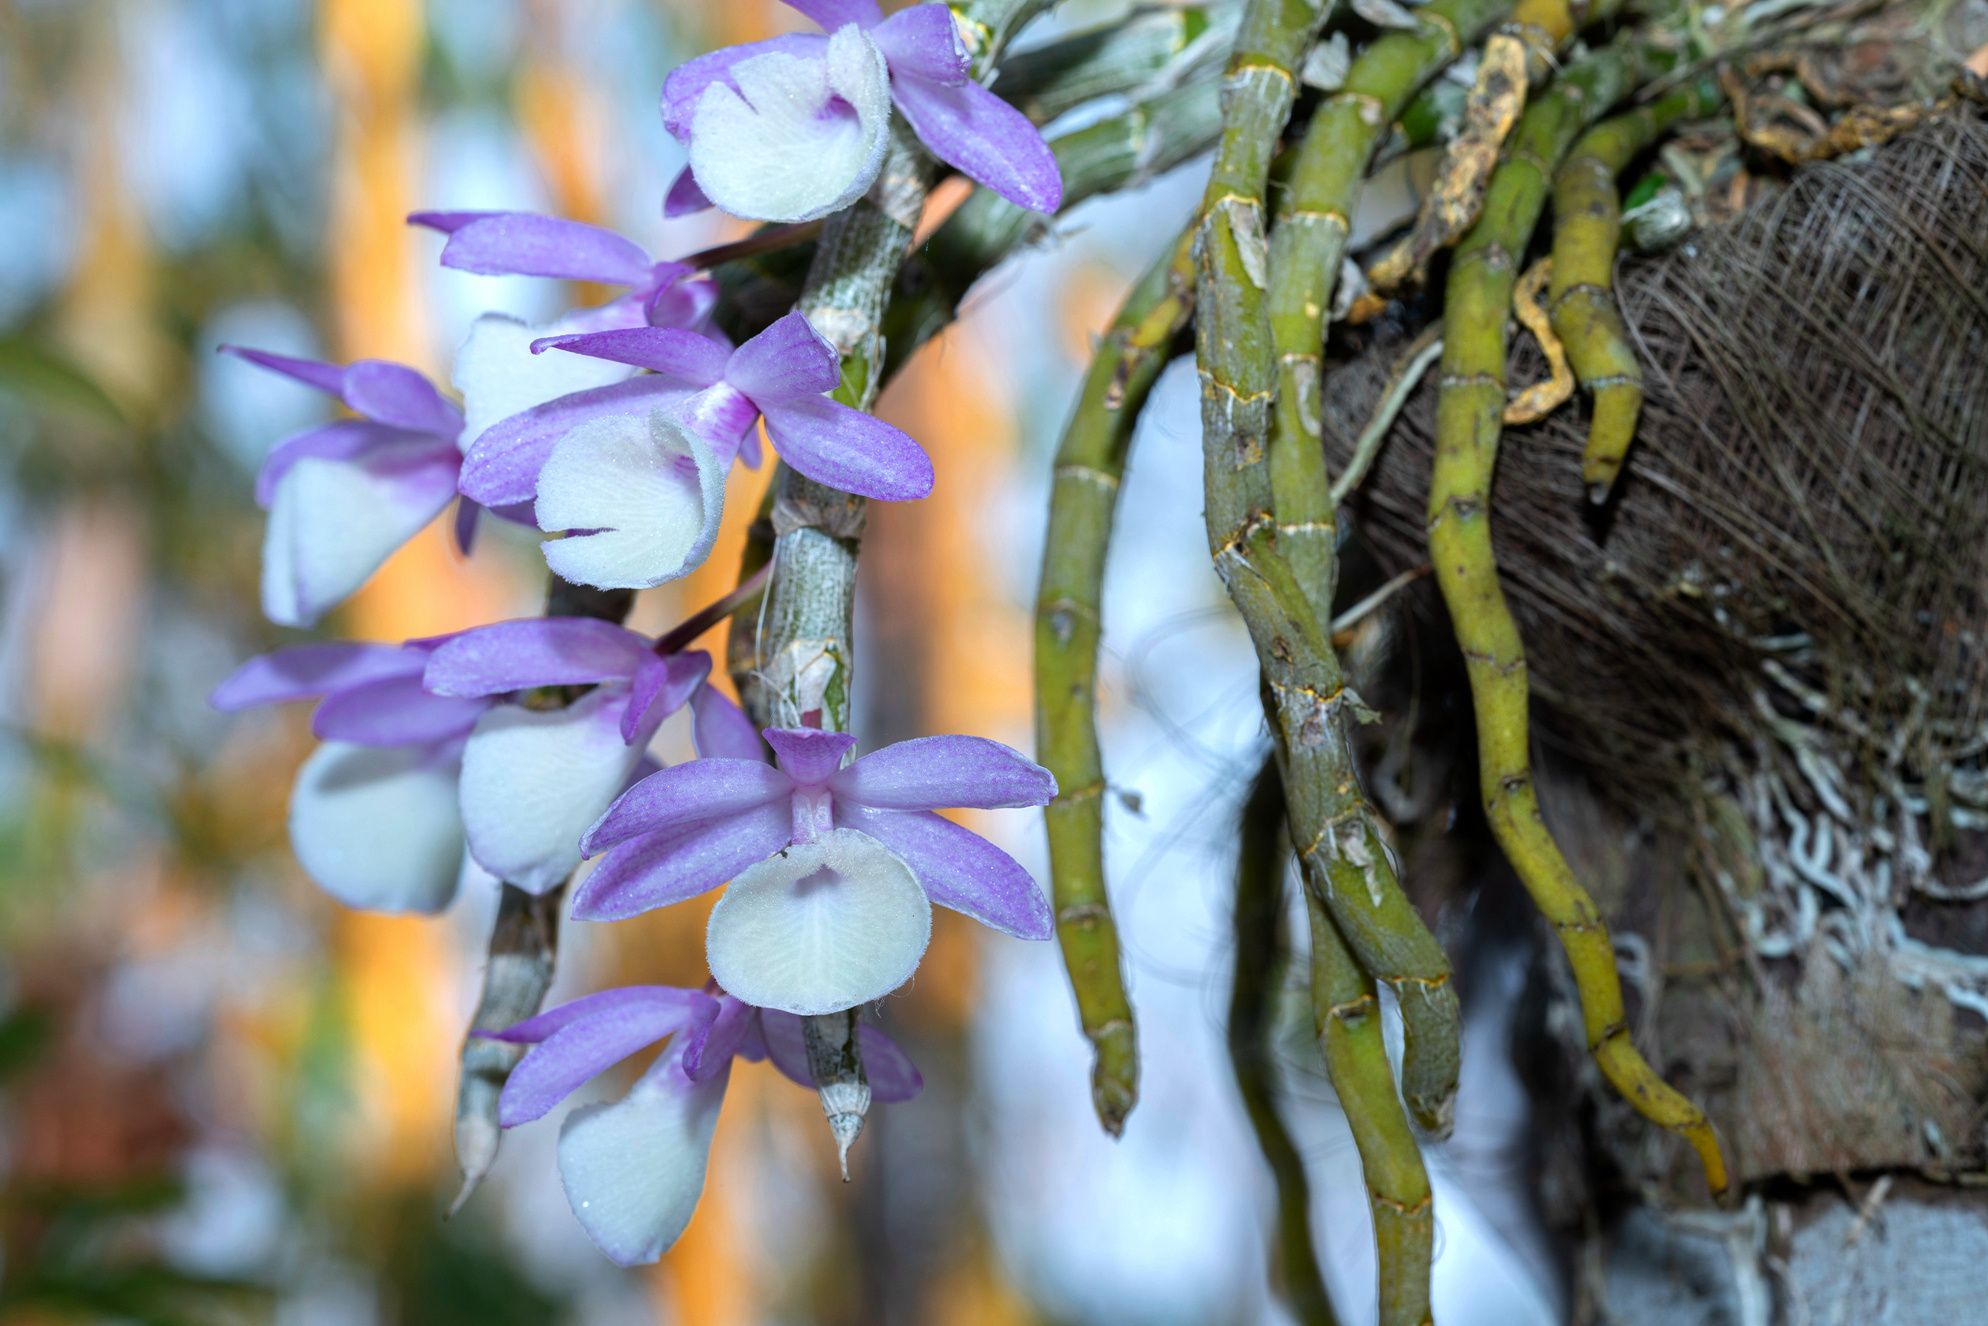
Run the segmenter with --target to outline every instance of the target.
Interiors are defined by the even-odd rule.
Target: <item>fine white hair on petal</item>
[[[663,410],[595,419],[572,430],[555,445],[539,475],[535,513],[541,529],[587,531],[542,545],[549,567],[567,581],[603,588],[651,588],[688,573],[704,560],[715,541],[723,510],[725,471],[704,441]]]
[[[911,978],[931,937],[931,904],[908,866],[879,842],[855,830],[834,829],[812,842],[798,843],[736,877],[713,910],[707,930],[707,960],[714,979],[728,992],[748,1003],[803,1015],[821,1014],[853,1007],[885,995]]]
[[[633,367],[587,356],[557,353],[532,354],[530,345],[541,338],[597,329],[585,311],[545,324],[533,325],[503,314],[484,314],[476,320],[455,359],[451,379],[463,399],[465,425],[459,437],[465,451],[484,432],[502,420],[565,395],[624,381],[636,373]]]
[[[499,705],[480,718],[464,750],[461,784],[462,815],[471,854],[487,871],[528,891],[541,894],[560,884],[580,863],[579,839],[621,792],[642,757],[643,748],[623,743],[618,724],[627,696],[626,685],[600,686],[563,709],[536,712],[516,705]]]
[[[306,457],[293,463],[276,486],[265,531],[262,570],[262,605],[266,616],[276,624],[305,627],[359,588],[390,555],[427,525],[454,497],[454,481],[447,466],[419,463],[424,443],[393,448],[406,454],[407,465],[390,455],[376,455],[363,462]]]
[[[571,1208],[594,1243],[618,1266],[654,1263],[677,1241],[691,1219],[705,1181],[711,1142],[729,1072],[723,1070],[696,1084],[681,1071],[680,1054],[673,1045],[619,1102],[578,1108],[564,1120],[557,1148],[559,1171]]]
[[[327,740],[301,766],[290,801],[289,830],[293,849],[304,872],[336,899],[354,908],[387,912],[438,912],[455,896],[463,860],[463,827],[457,804],[457,760],[428,746],[372,747]]]
[[[731,83],[717,82],[704,89],[693,113],[689,156],[697,184],[716,206],[743,218],[787,222],[810,220],[838,211],[864,195],[876,179],[887,147],[891,110],[889,77],[884,57],[865,33],[851,23],[836,31],[816,58],[775,50],[740,61],[730,71]]]

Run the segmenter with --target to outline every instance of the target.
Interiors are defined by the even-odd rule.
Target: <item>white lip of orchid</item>
[[[754,55],[732,66],[729,79],[704,88],[691,114],[690,160],[698,185],[714,204],[736,215],[771,221],[807,221],[842,209],[867,192],[880,169],[887,144],[891,112],[888,68],[881,52],[859,26],[851,22],[832,33],[820,54],[812,58],[778,50]]]
[[[690,572],[709,552],[721,517],[726,466],[700,435],[661,410],[646,416],[611,416],[583,423],[555,445],[540,473],[535,511],[542,529],[573,531],[575,536],[543,544],[549,566],[566,579],[605,588],[649,588]]]
[[[808,842],[798,842],[736,876],[712,911],[707,928],[707,958],[713,978],[729,993],[749,1004],[806,1016],[838,1011],[878,999],[911,978],[930,940],[931,905],[910,866],[878,841],[853,829],[835,828]]]

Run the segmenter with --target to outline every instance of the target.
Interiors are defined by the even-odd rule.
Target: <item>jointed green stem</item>
[[[1382,1020],[1375,987],[1314,891],[1307,890],[1306,899],[1311,938],[1311,993],[1315,1031],[1327,1072],[1352,1132],[1361,1163],[1376,1238],[1380,1326],[1430,1326],[1430,1270],[1433,1257],[1433,1198],[1417,1143],[1398,1098],[1383,1039]]]
[[[1353,59],[1341,88],[1318,107],[1300,144],[1278,211],[1270,246],[1269,323],[1277,368],[1277,394],[1269,451],[1280,547],[1321,621],[1329,618],[1336,571],[1335,515],[1329,493],[1321,429],[1320,383],[1325,326],[1362,181],[1379,140],[1418,88],[1510,8],[1509,0],[1435,0],[1415,13],[1421,28],[1384,34]]]
[[[1505,404],[1507,322],[1517,262],[1537,223],[1555,164],[1581,129],[1641,78],[1659,57],[1648,44],[1627,36],[1571,68],[1525,113],[1489,186],[1480,220],[1458,248],[1450,269],[1444,311],[1444,351],[1428,524],[1430,554],[1465,659],[1477,716],[1481,794],[1492,833],[1559,938],[1573,969],[1590,1049],[1606,1077],[1638,1111],[1692,1143],[1715,1193],[1727,1184],[1717,1139],[1700,1110],[1661,1080],[1631,1043],[1607,927],[1542,820],[1530,765],[1526,660],[1519,633],[1497,579],[1487,508]]]
[[[1183,235],[1131,291],[1093,359],[1057,455],[1036,614],[1037,757],[1057,777],[1059,795],[1045,810],[1058,934],[1085,1035],[1093,1045],[1092,1095],[1101,1125],[1116,1137],[1137,1100],[1137,1034],[1123,980],[1117,933],[1111,916],[1103,866],[1102,817],[1106,786],[1097,737],[1095,686],[1101,625],[1101,584],[1122,473],[1140,412],[1192,310],[1191,235]]]
[[[1266,706],[1282,764],[1290,826],[1310,888],[1321,895],[1363,967],[1397,991],[1405,1028],[1403,1083],[1410,1109],[1424,1126],[1440,1132],[1448,1127],[1459,1059],[1457,1007],[1448,962],[1400,889],[1370,816],[1344,809],[1358,782],[1345,725],[1356,704],[1309,598],[1280,553],[1266,447],[1275,384],[1265,290],[1269,257],[1263,231],[1263,192],[1272,148],[1291,106],[1296,64],[1320,21],[1319,4],[1254,0],[1247,10],[1224,96],[1224,130],[1202,212],[1197,248],[1197,359],[1201,380],[1206,522],[1211,555],[1252,637],[1268,694]]]
[[[1581,474],[1592,501],[1605,502],[1618,476],[1632,440],[1643,397],[1642,374],[1613,296],[1612,281],[1621,223],[1616,177],[1675,122],[1702,115],[1721,98],[1717,80],[1707,75],[1686,82],[1650,104],[1606,120],[1582,136],[1556,174],[1553,189],[1555,226],[1548,306],[1554,331],[1562,342],[1577,379],[1592,392],[1592,419]]]
[[[1281,1284],[1290,1312],[1304,1326],[1332,1326],[1336,1319],[1316,1260],[1309,1210],[1309,1190],[1303,1160],[1278,1112],[1274,1047],[1275,1010],[1288,954],[1284,932],[1286,842],[1283,832],[1283,794],[1274,756],[1259,773],[1244,808],[1240,828],[1234,920],[1235,950],[1226,1042],[1238,1090],[1276,1186],[1277,1223],[1273,1245],[1274,1282]],[[1379,1067],[1392,1095],[1392,1079],[1383,1053]]]

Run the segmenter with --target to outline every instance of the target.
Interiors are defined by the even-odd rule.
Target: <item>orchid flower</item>
[[[1016,938],[1046,939],[1054,932],[1050,909],[1026,869],[991,843],[932,812],[940,807],[1017,807],[1047,804],[1057,789],[1049,772],[1000,743],[969,736],[930,737],[890,745],[842,767],[855,738],[811,729],[767,729],[777,767],[752,758],[705,757],[652,774],[624,793],[583,837],[582,852],[607,857],[579,888],[571,913],[579,920],[614,920],[684,900],[731,881],[707,928],[707,959],[718,982],[751,1003],[802,1015],[832,1012],[879,998],[910,978],[929,940],[931,902],[950,907]]]
[[[823,395],[839,382],[838,356],[798,311],[780,319],[735,350],[681,329],[639,328],[550,337],[531,348],[572,351],[549,358],[651,373],[624,385],[631,389],[650,383],[646,409],[598,397],[566,417],[565,431],[493,429],[471,444],[462,477],[463,490],[503,504],[534,498],[541,529],[582,531],[544,546],[549,566],[568,581],[603,587],[652,587],[688,573],[708,555],[722,517],[725,477],[735,456],[757,461],[755,426],[762,420],[785,461],[804,476],[881,501],[915,499],[929,494],[934,472],[928,455],[902,431]]]
[[[562,708],[539,709],[517,704],[494,705],[478,717],[462,755],[461,812],[471,855],[485,870],[534,894],[560,885],[580,863],[579,838],[630,781],[661,721],[688,702],[710,670],[710,657],[701,651],[659,656],[647,636],[595,619],[554,617],[507,621],[473,629],[439,642],[427,659],[422,685],[437,697],[490,697],[548,686],[591,686],[585,694]]]
[[[477,319],[457,356],[452,375],[466,412],[464,447],[482,441],[482,455],[506,455],[519,448],[532,457],[533,472],[556,440],[576,427],[600,419],[636,420],[645,428],[652,409],[670,406],[688,394],[677,384],[652,377],[631,381],[634,369],[603,361],[547,360],[530,355],[531,344],[550,335],[645,326],[667,327],[700,338],[708,336],[718,291],[686,264],[654,261],[641,247],[614,232],[583,223],[525,212],[415,212],[408,220],[448,235],[440,260],[446,266],[483,275],[526,275],[592,281],[625,288],[625,294],[603,306],[579,310],[538,326],[494,312]],[[503,509],[531,503],[530,487],[485,504]],[[475,474],[463,481],[477,488]]]
[[[611,1260],[624,1267],[653,1262],[669,1250],[685,1229],[704,1186],[713,1131],[734,1058],[771,1061],[780,1072],[801,1086],[814,1088],[799,1017],[750,1005],[729,994],[656,986],[616,988],[583,997],[501,1031],[477,1033],[531,1047],[504,1084],[498,1119],[507,1129],[540,1118],[581,1085],[627,1056],[668,1037],[672,1042],[620,1101],[577,1108],[562,1123],[557,1161],[570,1205],[591,1238]],[[885,1102],[909,1101],[922,1090],[922,1078],[900,1049],[881,1031],[864,1023],[857,1032],[873,1100]]]
[[[457,892],[465,836],[458,806],[458,780],[465,740],[491,702],[482,699],[436,697],[420,685],[430,656],[427,647],[325,642],[291,647],[250,660],[217,687],[209,702],[228,713],[264,704],[323,697],[311,723],[322,743],[300,769],[289,808],[289,831],[294,853],[306,873],[333,897],[354,908],[391,912],[436,912],[446,907]]]
[[[409,214],[408,222],[448,235],[440,260],[443,266],[479,275],[521,275],[590,282],[624,288],[624,294],[592,313],[599,327],[652,325],[706,332],[717,300],[717,286],[687,264],[655,260],[638,245],[613,231],[578,221],[524,212],[496,211],[425,211]]]
[[[455,498],[462,455],[457,444],[464,427],[463,415],[414,369],[384,360],[363,360],[343,365],[224,345],[221,350],[334,396],[361,417],[336,421],[284,440],[270,451],[256,479],[256,500],[270,512],[264,538],[261,597],[265,616],[282,626],[308,626],[360,587],[391,554],[421,530]],[[465,503],[457,524],[458,541],[467,550],[477,508]]]
[[[661,108],[666,129],[689,149],[689,164],[669,191],[665,214],[675,216],[714,204],[737,216],[772,221],[803,221],[837,212],[867,193],[880,171],[888,142],[890,106],[893,101],[931,154],[1015,204],[1039,212],[1054,212],[1061,203],[1063,184],[1052,152],[1027,117],[970,78],[970,61],[948,5],[916,4],[886,18],[874,0],[785,0],[829,34],[792,34],[714,52],[680,66],[665,82]]]

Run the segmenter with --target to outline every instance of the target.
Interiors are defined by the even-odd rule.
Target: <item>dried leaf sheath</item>
[[[1481,793],[1492,832],[1567,953],[1580,994],[1588,1044],[1605,1076],[1639,1112],[1692,1143],[1715,1193],[1726,1186],[1726,1171],[1716,1138],[1701,1111],[1660,1079],[1630,1041],[1613,953],[1605,923],[1543,823],[1531,775],[1526,664],[1523,645],[1498,581],[1490,534],[1488,500],[1505,402],[1507,327],[1516,256],[1527,244],[1544,205],[1550,173],[1583,123],[1597,116],[1646,70],[1650,52],[1633,39],[1624,39],[1570,69],[1525,115],[1491,184],[1480,220],[1458,248],[1447,284],[1435,460],[1428,509],[1429,552],[1468,668],[1479,734]]]
[[[1140,412],[1192,310],[1191,235],[1182,235],[1130,292],[1094,357],[1057,454],[1036,615],[1036,756],[1056,777],[1060,792],[1045,811],[1058,936],[1084,1033],[1093,1046],[1092,1097],[1100,1124],[1116,1137],[1137,1100],[1138,1048],[1104,876],[1101,817],[1106,786],[1097,737],[1095,687],[1101,626],[1101,584],[1122,472]]]
[[[1227,1031],[1227,1047],[1239,1095],[1275,1182],[1277,1215],[1272,1248],[1273,1283],[1280,1286],[1289,1311],[1304,1326],[1332,1326],[1336,1321],[1317,1261],[1311,1227],[1309,1187],[1302,1157],[1278,1111],[1275,1047],[1276,1008],[1286,966],[1286,842],[1283,832],[1283,791],[1274,758],[1266,762],[1253,784],[1241,816],[1234,909],[1235,948]],[[1390,1070],[1383,1053],[1378,1064],[1397,1117]],[[1426,1255],[1420,1270],[1426,1282]]]
[[[1631,444],[1643,397],[1642,374],[1613,295],[1613,269],[1620,236],[1620,202],[1615,178],[1674,123],[1703,114],[1720,100],[1718,82],[1708,75],[1686,83],[1648,105],[1607,120],[1584,134],[1556,174],[1553,187],[1555,227],[1548,307],[1554,330],[1565,348],[1576,377],[1592,393],[1592,420],[1581,475],[1593,501],[1604,501],[1612,489]]]
[[[1395,882],[1385,849],[1365,815],[1334,813],[1337,789],[1357,779],[1344,727],[1353,701],[1324,631],[1279,551],[1266,450],[1275,383],[1265,293],[1269,252],[1263,234],[1263,194],[1270,153],[1291,106],[1295,85],[1292,72],[1319,20],[1318,5],[1258,3],[1248,7],[1224,95],[1224,133],[1204,202],[1197,243],[1197,360],[1201,380],[1206,522],[1212,557],[1252,637],[1269,695],[1268,713],[1283,765],[1291,829],[1311,888],[1321,892],[1363,966],[1398,992],[1406,1029],[1403,1079],[1411,1110],[1426,1127],[1443,1131],[1448,1125],[1458,1065],[1458,1020],[1448,963]]]

